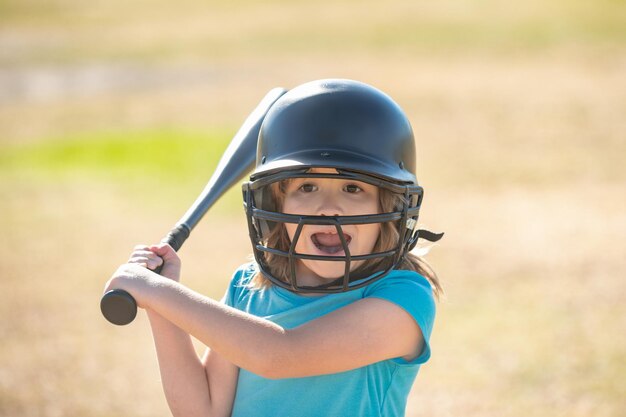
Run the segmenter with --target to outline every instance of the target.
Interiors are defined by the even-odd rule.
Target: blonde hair
[[[443,294],[443,289],[435,272],[423,257],[408,252],[395,269],[414,271],[425,277],[431,285],[435,298],[439,299]],[[396,247],[400,238],[400,233],[397,222],[382,222],[380,226],[380,233],[371,253],[388,251]],[[288,253],[291,244],[284,223],[277,223],[267,237],[265,245]],[[391,212],[404,205],[406,197],[383,188],[379,188],[379,208],[382,213]],[[288,257],[266,252],[264,255],[271,274],[282,279],[290,274]],[[369,273],[389,267],[394,258],[390,257],[379,257],[364,261],[351,275],[364,276]],[[289,180],[284,180],[270,185],[271,193],[278,211],[282,210],[285,193],[285,187]],[[271,281],[260,271],[250,280],[251,288],[265,288],[271,286]]]

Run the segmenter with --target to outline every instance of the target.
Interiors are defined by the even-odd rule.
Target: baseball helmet
[[[274,284],[295,292],[332,293],[347,291],[365,286],[387,275],[394,267],[398,266],[420,237],[436,241],[440,236],[416,228],[423,192],[416,179],[415,142],[411,126],[404,112],[388,95],[369,85],[351,80],[327,79],[307,83],[290,90],[277,101],[268,112],[261,127],[257,147],[256,167],[248,182],[243,185],[244,203],[254,255],[261,272]],[[401,203],[388,212],[354,216],[318,216],[281,213],[271,189],[272,184],[295,178],[318,178],[348,179],[364,182],[401,196]],[[364,255],[351,255],[342,225],[392,222],[399,235],[394,247]],[[302,228],[307,225],[323,225],[335,227],[344,250],[342,256],[328,256],[297,253],[295,249]],[[313,287],[300,285],[296,273],[296,262],[299,258],[331,262],[344,262],[343,275],[323,285]],[[286,248],[270,244],[270,235],[286,223],[296,224],[298,229]],[[378,267],[365,275],[352,270],[352,262],[372,260]],[[288,263],[287,273],[280,277],[271,266],[279,258]],[[334,168],[333,173],[310,172],[314,168]]]

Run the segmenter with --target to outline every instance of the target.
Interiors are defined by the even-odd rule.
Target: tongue
[[[341,246],[341,240],[338,234],[323,233],[319,233],[314,235],[318,243],[324,246]]]
[[[316,246],[322,251],[330,254],[334,254],[339,252],[343,250],[341,240],[338,234],[328,233],[318,233],[311,236]],[[346,243],[350,242],[350,237],[346,235]]]

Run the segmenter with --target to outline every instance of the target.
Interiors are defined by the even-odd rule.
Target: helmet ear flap
[[[266,211],[273,212],[277,212],[277,205],[270,184],[253,191],[252,195],[254,207]],[[278,223],[253,217],[253,220],[259,234],[260,239],[263,240],[267,239]]]

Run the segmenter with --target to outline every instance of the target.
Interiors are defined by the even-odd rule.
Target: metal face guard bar
[[[401,261],[404,256],[417,242],[418,237],[433,241],[441,237],[425,230],[417,230],[417,220],[423,197],[423,190],[419,185],[394,183],[384,179],[353,171],[338,170],[338,174],[307,173],[308,167],[296,170],[281,171],[244,183],[242,187],[250,237],[253,243],[254,255],[261,271],[270,281],[278,286],[299,293],[338,293],[363,287],[385,276]],[[328,178],[345,180],[350,179],[367,183],[403,195],[405,203],[397,211],[365,215],[343,216],[322,216],[287,214],[258,207],[255,203],[259,192],[262,203],[263,189],[273,183],[294,178]],[[394,248],[384,251],[362,255],[354,255],[350,253],[345,235],[342,229],[342,225],[382,223],[387,222],[398,222],[400,229],[400,238]],[[301,236],[304,225],[332,225],[337,231],[345,256],[315,255],[298,253],[295,248]],[[298,286],[296,275],[296,263],[297,259],[338,262],[346,262],[343,276],[326,284],[314,287]],[[267,225],[273,223],[288,223],[297,225],[295,234],[286,251],[266,246],[264,240],[268,230]],[[350,277],[352,261],[376,259],[392,259],[383,269],[375,272],[368,277]],[[270,253],[288,259],[289,277],[274,277],[265,255]]]
[[[276,222],[285,223],[299,224],[304,220],[305,224],[318,225],[322,225],[335,224],[328,221],[329,216],[319,216],[288,214],[263,210],[255,207],[249,208],[252,216],[258,219]],[[363,224],[391,222],[401,220],[405,215],[409,217],[417,216],[419,213],[419,207],[413,207],[406,210],[406,213],[402,212],[394,212],[375,214],[347,216],[336,216],[336,223],[340,225]]]
[[[347,180],[354,180],[370,184],[380,188],[384,188],[396,193],[404,194],[406,189],[411,194],[423,194],[423,189],[419,185],[413,184],[398,184],[376,177],[352,171],[338,169],[336,174],[330,173],[313,173],[307,172],[309,168],[308,169],[281,171],[252,181],[245,184],[253,191],[257,190],[275,182],[279,182],[284,180],[298,178],[325,178]]]
[[[341,225],[337,218],[327,217],[325,223],[315,223],[318,224],[323,224],[334,225],[340,239],[345,256],[336,257],[330,256],[324,256],[308,255],[315,259],[324,258],[339,258],[345,262],[345,266],[343,280],[343,291],[347,291],[350,282],[351,256],[345,236],[341,227]],[[298,225],[289,249],[288,258],[290,273],[290,282],[293,289],[297,291],[298,287],[296,280],[297,276],[295,266],[295,259],[304,259],[301,254],[298,254],[295,250],[301,234],[304,225],[312,223],[307,222],[305,217],[302,217]]]

